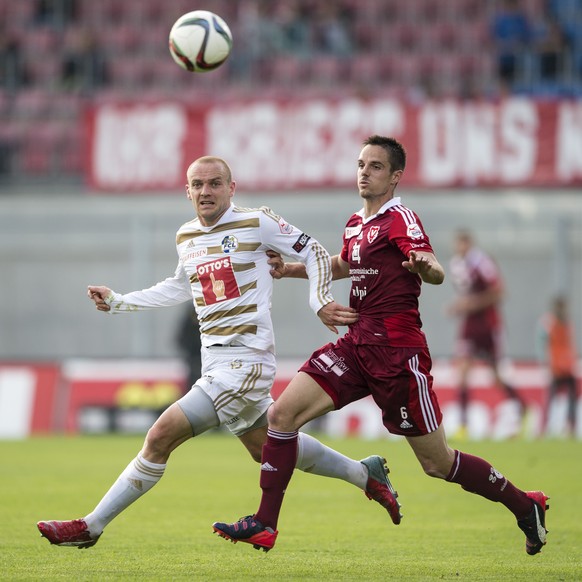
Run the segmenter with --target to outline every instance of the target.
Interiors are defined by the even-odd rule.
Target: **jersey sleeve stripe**
[[[314,248],[317,260],[318,268],[320,275],[320,281],[322,282],[317,288],[318,299],[322,305],[329,303],[332,299],[328,282],[331,280],[331,265],[327,251],[318,243],[314,244]]]
[[[416,223],[416,219],[414,215],[411,210],[401,205],[399,205],[392,208],[391,207],[391,211],[396,211],[402,216],[404,221],[407,225]]]

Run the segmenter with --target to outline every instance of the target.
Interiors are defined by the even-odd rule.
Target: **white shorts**
[[[228,347],[213,346],[202,348],[202,377],[196,383],[211,399],[221,425],[225,426],[236,436],[245,433],[264,414],[273,402],[270,392],[274,382],[276,370],[275,356],[271,352],[261,351],[246,347]]]

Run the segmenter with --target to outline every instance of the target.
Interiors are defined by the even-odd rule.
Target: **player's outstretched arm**
[[[307,275],[305,265],[298,262],[286,263],[280,254],[274,251],[267,251],[268,259],[268,263],[271,267],[270,274],[274,279],[289,278],[298,278],[307,279]],[[340,258],[339,255],[331,256],[332,276],[332,280],[342,279],[347,277],[349,273],[349,265]]]
[[[402,266],[412,273],[419,275],[424,282],[431,284],[439,285],[444,281],[445,273],[443,268],[438,261],[433,253],[425,252],[410,251],[408,260],[402,262]]]

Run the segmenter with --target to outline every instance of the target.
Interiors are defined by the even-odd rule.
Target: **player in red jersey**
[[[465,436],[467,432],[467,412],[469,400],[469,374],[476,360],[480,358],[492,369],[497,387],[501,388],[509,398],[517,402],[521,418],[527,406],[520,394],[502,378],[499,367],[500,360],[503,354],[502,343],[502,320],[500,305],[504,292],[501,274],[494,260],[474,243],[473,237],[468,230],[462,229],[457,232],[455,238],[455,253],[451,260],[449,269],[457,297],[449,308],[449,313],[460,319],[459,333],[456,345],[456,357],[459,369],[459,389],[460,423],[459,436]]]
[[[372,136],[366,140],[358,160],[357,185],[365,207],[350,218],[345,228],[341,254],[332,258],[333,278],[351,277],[350,305],[359,313],[358,321],[350,325],[346,335],[314,352],[268,412],[269,424],[267,442],[263,447],[260,483],[263,492],[258,512],[233,524],[218,522],[212,525],[216,533],[235,542],[242,541],[267,551],[274,546],[277,535],[277,523],[285,490],[292,476],[297,450],[297,430],[308,421],[370,394],[382,412],[384,425],[392,433],[406,438],[427,475],[459,484],[464,489],[505,505],[515,516],[519,526],[526,535],[527,554],[537,554],[546,542],[545,516],[547,496],[540,491],[525,492],[517,488],[485,460],[450,448],[447,443],[437,398],[432,388],[431,361],[418,309],[421,283],[442,284],[445,272],[437,260],[421,222],[415,213],[403,205],[394,192],[404,171],[406,156],[403,146],[392,138]],[[305,277],[305,271],[298,263],[286,264],[274,257],[272,263],[275,277]]]

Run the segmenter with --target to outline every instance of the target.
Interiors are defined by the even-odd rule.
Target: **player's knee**
[[[249,451],[253,460],[258,463],[261,463],[262,457],[262,447],[258,447],[255,449],[253,449]]]
[[[281,431],[290,431],[294,430],[294,416],[287,411],[282,407],[278,406],[276,402],[269,407],[267,415],[269,427]]]
[[[164,427],[157,424],[154,424],[147,433],[144,446],[144,452],[148,453],[148,457],[166,457],[169,455],[171,448],[172,438]]]

